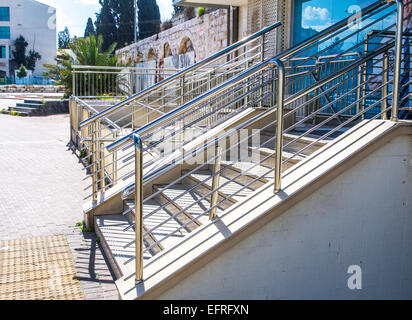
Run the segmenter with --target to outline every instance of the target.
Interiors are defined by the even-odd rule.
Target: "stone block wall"
[[[187,21],[136,43],[121,49],[117,52],[121,57],[121,64],[135,64],[148,61],[155,60],[157,67],[163,67],[167,58],[177,61],[189,61],[193,63],[200,61],[227,46],[227,11],[223,9],[219,9]],[[187,66],[174,63],[173,65],[176,69]],[[188,56],[182,59],[178,56],[188,54]],[[170,67],[170,63],[166,63]]]
[[[1,85],[0,88],[0,93],[65,93],[65,87],[63,86],[41,85]]]

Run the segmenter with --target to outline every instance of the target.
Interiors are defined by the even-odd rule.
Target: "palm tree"
[[[117,45],[116,43],[111,44],[106,51],[102,51],[103,42],[103,38],[100,34],[97,38],[93,35],[88,36],[90,37],[77,39],[72,42],[69,45],[75,57],[74,59],[66,50],[59,50],[55,60],[57,64],[46,64],[45,67],[49,69],[49,72],[45,72],[44,75],[56,80],[58,84],[66,86],[66,92],[65,97],[69,97],[73,93],[72,82],[72,65],[103,66],[117,66],[118,57],[114,52]],[[85,86],[88,83],[88,79],[84,79]]]
[[[103,43],[103,39],[102,35],[98,35],[97,40],[94,34],[86,38],[77,39],[69,45],[71,49],[76,57],[76,62],[81,65],[100,66],[116,66],[118,58],[114,53],[117,43],[112,43],[106,51],[102,51]]]

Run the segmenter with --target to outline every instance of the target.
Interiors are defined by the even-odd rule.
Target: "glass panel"
[[[4,46],[0,46],[0,57],[1,59],[5,59],[6,57],[6,47]]]
[[[0,7],[0,21],[10,21],[10,11],[9,7]]]
[[[0,27],[0,39],[10,39],[10,27],[6,27],[2,26],[4,27]]]
[[[294,44],[299,43],[314,35],[349,16],[363,8],[364,8],[376,1],[374,0],[345,0],[341,1],[335,0],[295,0],[294,13],[294,17],[293,40]],[[343,50],[346,42],[342,46]]]

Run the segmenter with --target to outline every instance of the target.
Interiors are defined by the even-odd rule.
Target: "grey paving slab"
[[[83,166],[68,145],[69,127],[69,115],[61,115],[45,117],[16,117],[0,114],[0,240],[9,240],[28,237],[65,234],[71,247],[79,278],[85,293],[86,299],[117,299],[118,297],[112,274],[106,262],[100,246],[97,242],[94,233],[84,234],[74,225],[83,220],[82,204],[86,193],[84,189],[90,181],[83,180],[86,176]]]

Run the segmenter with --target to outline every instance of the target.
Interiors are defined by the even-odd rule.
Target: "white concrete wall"
[[[56,24],[55,16],[56,12],[55,8],[46,5],[33,0],[0,0],[0,6],[5,7],[10,7],[10,22],[0,22],[0,25],[8,25],[11,29],[11,40],[0,40],[0,45],[12,46],[15,39],[22,35],[28,43],[26,55],[32,49],[38,52],[43,58],[36,63],[35,76],[41,76],[42,72],[46,70],[42,67],[44,63],[54,63],[54,58],[56,55],[57,47]],[[7,57],[11,59],[14,57]]]
[[[183,282],[161,295],[158,299],[387,299],[412,299],[412,136],[401,136],[391,141],[321,188],[315,193],[293,207],[258,231],[240,242],[234,247],[186,278]],[[349,276],[347,272],[349,265],[360,265],[362,269],[362,290],[349,290],[347,286]]]

